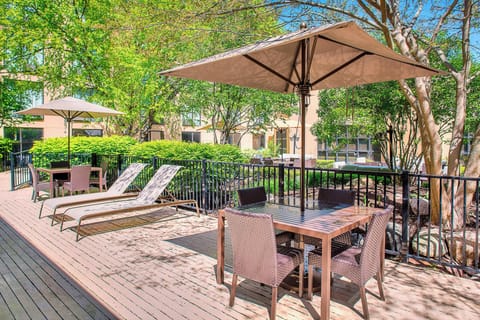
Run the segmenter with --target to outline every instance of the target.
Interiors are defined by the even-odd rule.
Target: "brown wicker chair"
[[[382,282],[383,282],[383,271],[381,270],[383,263],[383,257],[381,255],[384,251],[380,244],[384,244],[385,231],[388,222],[393,211],[393,206],[391,206],[376,213],[370,222],[363,246],[360,248],[352,247],[332,257],[331,272],[347,277],[354,283],[360,287],[360,292],[364,317],[369,320],[368,307],[366,297],[365,283],[375,275],[381,299],[385,300]],[[308,297],[311,297],[312,292],[313,272],[313,266],[321,267],[322,253],[321,247],[309,252],[308,259]]]
[[[74,192],[83,191],[90,192],[90,180],[91,166],[87,165],[82,165],[80,166],[73,166],[70,173],[70,180],[63,183],[62,196],[64,196],[65,190],[68,190],[71,195]]]
[[[276,246],[272,215],[266,214],[256,214],[244,212],[229,208],[225,208],[225,215],[231,236],[233,255],[233,274],[232,285],[229,304],[232,308],[234,304],[238,276],[244,277],[272,287],[271,313],[270,313],[271,319],[275,319],[278,287],[285,277],[287,277],[297,266],[301,275],[304,271],[304,264],[303,251],[298,249],[281,246]],[[303,291],[303,277],[299,277],[299,295],[301,298]]]
[[[34,166],[30,163],[28,163],[28,167],[31,175],[32,181],[32,195],[31,199],[36,203],[37,199],[41,199],[40,192],[45,192],[49,194],[49,198],[50,197],[54,196],[50,194],[50,182],[46,181],[47,182],[41,182],[40,179],[38,172]]]
[[[70,173],[57,173],[52,175],[53,179],[58,187],[57,189],[61,187],[62,187],[64,182],[69,181],[70,177]],[[69,168],[69,162],[67,161],[52,161],[50,164],[50,168],[54,169],[57,168]],[[54,191],[58,197],[59,191],[59,190]]]
[[[349,190],[330,189],[320,188],[319,191],[318,200],[320,204],[324,203],[343,204],[350,205],[354,205],[355,199],[355,191]],[[341,251],[346,249],[352,245],[351,232],[347,232],[336,237],[332,239],[332,249],[336,250],[335,253],[340,253]],[[322,243],[321,239],[319,239],[314,237],[304,236],[304,244],[308,244],[317,247],[321,247]],[[300,237],[297,233],[294,238],[297,243],[300,241]]]
[[[239,205],[242,206],[267,201],[267,197],[265,189],[262,185],[261,187],[256,187],[241,189],[237,190]],[[276,232],[276,242],[278,246],[284,244],[290,246],[291,241],[294,239],[294,234],[290,232],[282,231],[278,231],[280,232]]]

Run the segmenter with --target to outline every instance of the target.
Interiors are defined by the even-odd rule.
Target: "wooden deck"
[[[215,279],[216,218],[203,215],[199,218],[192,212],[164,208],[153,212],[131,214],[89,224],[84,230],[84,237],[76,243],[74,230],[59,231],[59,225],[51,227],[48,212],[44,218],[38,219],[40,204],[30,201],[31,189],[27,188],[13,192],[9,191],[9,177],[7,173],[0,173],[0,217],[7,225],[0,227],[0,319],[8,318],[5,314],[21,319],[51,312],[61,319],[88,319],[87,315],[97,319],[268,319],[268,307],[270,303],[270,288],[248,280],[240,281],[234,308],[227,307],[231,276],[227,268],[225,285],[217,285]],[[386,267],[385,289],[387,302],[379,300],[375,281],[370,281],[367,286],[367,297],[372,319],[478,319],[480,314],[480,283],[440,273],[432,269],[423,269],[388,261]],[[361,319],[361,304],[356,287],[343,279],[334,279],[331,309],[332,319]],[[280,288],[276,319],[317,319],[321,297],[316,294],[311,302],[292,293]],[[65,307],[52,301],[49,296],[59,288],[55,282],[45,280],[42,285],[34,284],[46,274],[34,274],[38,264],[41,270],[49,270],[51,277],[69,283],[62,288],[70,297],[65,298],[61,292],[54,294],[77,304],[81,307],[69,307],[70,313],[62,313]],[[32,298],[29,302],[11,300],[12,295],[2,289],[7,276],[25,285],[24,292],[33,286],[43,299]],[[4,265],[8,260],[7,249],[13,243],[22,247],[21,251],[16,250],[18,258],[35,263],[25,263],[23,272],[5,273]],[[16,238],[16,231],[26,242]],[[19,303],[23,311],[16,312]]]

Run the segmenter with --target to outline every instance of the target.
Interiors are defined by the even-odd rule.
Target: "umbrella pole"
[[[70,150],[70,137],[71,125],[71,121],[69,118],[67,121],[67,156],[68,168],[70,168],[70,161],[71,157]]]
[[[303,213],[305,210],[305,194],[306,192],[305,179],[305,128],[306,108],[308,105],[306,101],[307,97],[302,90],[300,96],[300,104],[301,126],[301,157],[300,155],[301,160],[300,183],[300,193],[301,191],[300,200],[300,208]]]
[[[309,70],[307,70],[308,66],[308,55],[309,47],[308,49],[309,42],[305,38],[301,43],[301,82],[297,88],[300,98],[300,105],[301,127],[301,155],[300,160],[301,164],[300,179],[300,207],[302,214],[305,210],[305,197],[306,193],[305,176],[305,135],[306,128],[305,124],[306,114],[306,109],[309,104],[310,91]],[[301,28],[306,28],[306,25],[301,25]]]

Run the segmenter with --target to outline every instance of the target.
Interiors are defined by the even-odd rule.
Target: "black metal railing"
[[[356,205],[382,208],[388,205],[394,206],[394,215],[387,229],[387,253],[407,261],[411,258],[446,267],[451,267],[470,273],[479,273],[479,190],[480,178],[436,176],[403,172],[360,170],[349,171],[338,169],[306,168],[306,208],[313,207],[318,197],[319,188],[346,189],[356,191]],[[89,163],[94,166],[107,165],[109,185],[132,162],[149,163],[148,167],[141,172],[130,188],[140,190],[149,180],[157,168],[166,163],[184,166],[169,186],[169,191],[178,199],[195,199],[206,214],[228,206],[238,205],[236,190],[244,188],[264,185],[268,195],[268,201],[293,206],[299,206],[300,192],[300,168],[291,166],[216,162],[204,160],[168,160],[155,157],[138,157],[119,155],[74,154],[71,159],[74,164]],[[31,160],[36,167],[54,160],[62,160],[62,155],[48,155],[41,157],[36,156],[12,154],[11,159],[12,190],[30,180],[26,164]],[[455,229],[446,229],[443,224],[434,223],[434,210],[438,210],[440,221],[447,215],[458,215],[463,227]],[[433,192],[435,188],[440,188],[439,199],[440,206],[434,209],[428,200]],[[472,201],[462,194],[461,190],[475,190]],[[420,203],[426,203],[421,211]]]

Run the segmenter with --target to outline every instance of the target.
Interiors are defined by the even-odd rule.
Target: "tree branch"
[[[459,0],[454,0],[447,10],[440,18],[438,21],[430,38],[430,45],[435,42],[438,35],[445,21],[450,15],[457,4]],[[426,50],[427,54],[428,54],[431,49],[430,48]]]

